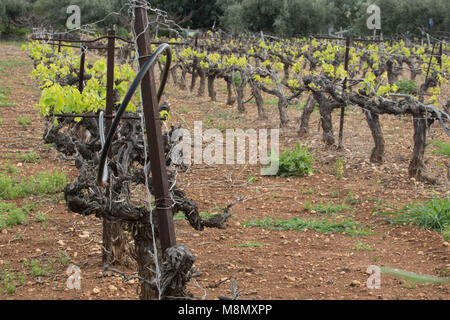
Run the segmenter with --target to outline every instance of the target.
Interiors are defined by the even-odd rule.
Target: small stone
[[[287,276],[286,274],[285,279],[292,282],[296,282],[296,281],[295,277]]]
[[[353,280],[350,285],[352,287],[354,287],[361,286],[361,282],[360,282],[357,280]]]
[[[418,251],[417,254],[420,255],[424,255],[424,252],[422,251]]]
[[[56,243],[61,246],[65,246],[66,245],[64,241],[62,240],[60,240]]]
[[[88,238],[90,235],[91,234],[87,231],[83,231],[80,235],[77,235],[81,238]]]
[[[92,294],[95,294],[96,295],[100,293],[100,289],[96,287],[92,290]]]
[[[113,292],[117,292],[118,288],[113,285],[111,285],[108,287],[109,291]]]

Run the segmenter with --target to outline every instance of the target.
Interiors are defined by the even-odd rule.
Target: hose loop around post
[[[136,90],[147,73],[154,65],[157,61],[160,54],[164,52],[166,56],[166,62],[162,73],[161,80],[157,95],[158,105],[159,103],[165,88],[172,59],[172,53],[168,44],[161,44],[148,59],[139,71],[127,92],[121,104],[111,125],[104,144],[102,148],[97,179],[97,183],[102,186],[106,186],[108,182],[104,178],[104,174],[107,158],[112,142],[113,137],[116,131],[121,118],[133,96]]]

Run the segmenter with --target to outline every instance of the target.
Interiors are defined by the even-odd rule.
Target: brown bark
[[[264,102],[263,98],[261,94],[261,91],[257,84],[253,81],[249,81],[250,86],[252,91],[252,93],[255,98],[256,103],[258,112],[258,119],[261,120],[267,119],[267,116],[265,115],[264,108]]]
[[[205,95],[206,81],[206,75],[204,71],[205,70],[199,69],[200,82],[197,96],[200,97],[201,97]]]
[[[178,76],[176,68],[171,68],[171,74],[173,81],[176,86],[179,86],[179,83]]]
[[[149,222],[142,222],[150,219],[147,215],[141,222],[134,223],[132,232],[134,236],[136,258],[138,266],[138,276],[149,281],[155,278],[155,262],[151,252],[153,252],[153,239],[152,228]],[[140,300],[152,300],[159,299],[159,294],[151,284],[145,282],[141,284],[140,296]],[[161,254],[161,250],[158,239],[157,237],[156,239],[158,254],[158,265],[161,265],[162,258]]]
[[[289,121],[288,115],[287,112],[288,100],[283,96],[279,96],[278,108],[279,110],[281,126],[284,127],[286,126]]]
[[[231,76],[227,76],[229,77],[226,77],[227,89],[227,105],[232,105],[236,102],[235,101],[233,93],[234,89],[233,91],[232,77]]]
[[[209,97],[210,97],[212,101],[217,101],[215,88],[214,86],[215,76],[213,75],[209,75],[207,76],[208,82],[208,91]]]
[[[424,157],[426,145],[426,134],[427,124],[425,116],[422,112],[417,112],[414,116],[414,144],[413,157],[410,163],[409,170],[409,176],[418,180],[423,180],[426,168],[424,162]]]
[[[198,75],[197,69],[198,70],[199,59],[196,57],[194,60],[193,66],[192,69],[192,75],[191,80],[190,91],[193,92],[195,87],[196,82]]]
[[[370,159],[371,163],[382,163],[383,161],[385,146],[385,142],[383,134],[379,120],[379,115],[366,110],[366,118],[374,140],[375,146],[372,151]]]
[[[321,120],[323,132],[323,140],[325,144],[330,146],[334,145],[335,141],[333,130],[332,117],[332,109],[329,103],[327,102],[321,102],[323,103],[319,103],[319,109],[321,117]]]
[[[179,82],[179,89],[181,90],[185,90],[187,89],[186,82],[186,78],[187,72],[184,68],[182,71],[181,78]]]
[[[304,109],[301,117],[299,120],[300,123],[299,134],[302,137],[307,135],[308,133],[309,122],[311,114],[313,113],[316,102],[313,96],[310,96],[307,101],[306,105]]]
[[[237,108],[240,114],[241,113],[245,113],[244,97],[245,81],[244,77],[241,74],[241,82],[237,88],[236,87],[237,93]]]
[[[109,222],[107,218],[103,218],[103,232],[102,237],[103,237],[102,260],[104,265],[118,265],[130,267],[130,258],[127,254],[129,250],[128,249],[128,239],[124,232],[123,227],[124,229],[123,223],[119,223]]]

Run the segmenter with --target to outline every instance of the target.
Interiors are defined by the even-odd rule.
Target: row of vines
[[[185,48],[174,48],[177,63],[172,69],[173,80],[182,89],[186,89],[186,74],[192,74],[192,80],[189,89],[192,93],[199,77],[198,96],[204,96],[207,85],[209,98],[216,100],[214,81],[221,78],[227,83],[228,93],[227,104],[231,105],[236,102],[239,113],[245,113],[247,103],[254,98],[260,119],[266,118],[262,93],[274,96],[277,100],[281,127],[286,126],[289,120],[287,109],[288,105],[295,104],[306,94],[309,98],[298,125],[299,136],[308,134],[309,120],[315,105],[319,107],[324,144],[331,146],[336,142],[332,121],[332,110],[353,106],[359,107],[366,116],[375,144],[370,159],[373,163],[380,163],[384,161],[385,142],[379,120],[382,114],[402,116],[412,115],[414,123],[414,151],[409,170],[409,175],[423,181],[434,182],[427,174],[423,159],[426,145],[426,131],[433,122],[439,121],[446,134],[450,135],[448,124],[450,103],[447,96],[450,71],[449,46],[443,43],[424,45],[404,41],[370,43],[355,40],[349,47],[341,40],[293,39],[289,40],[253,39],[224,41],[219,34],[209,32],[207,37]],[[250,87],[250,99],[244,95],[246,86]],[[176,74],[181,70],[181,77]]]
[[[217,99],[215,82],[222,79],[227,85],[227,105],[237,104],[238,111],[242,114],[246,112],[250,100],[254,99],[260,120],[266,118],[263,94],[276,96],[281,127],[287,126],[289,119],[287,109],[290,104],[297,104],[303,97],[308,99],[298,125],[299,135],[308,134],[309,120],[316,103],[319,108],[324,143],[330,146],[336,143],[332,122],[332,111],[356,105],[365,114],[375,145],[370,158],[372,162],[383,162],[385,143],[379,117],[384,114],[402,116],[411,115],[414,123],[414,149],[408,175],[424,181],[433,181],[426,173],[424,158],[427,130],[435,121],[439,122],[446,134],[450,135],[448,124],[450,120],[448,97],[443,93],[448,87],[450,68],[449,46],[441,45],[439,53],[436,47],[403,42],[391,43],[387,42],[371,43],[355,40],[349,47],[339,40],[295,39],[278,40],[257,38],[234,40],[226,40],[218,33],[209,32],[199,39],[168,39],[181,45],[172,46],[173,61],[170,71],[172,80],[180,90],[188,90],[202,96],[207,92],[212,101]],[[70,211],[85,215],[94,215],[103,219],[103,259],[105,270],[116,271],[112,266],[119,265],[137,267],[142,299],[169,298],[193,298],[185,289],[191,278],[200,273],[193,266],[195,259],[187,247],[180,245],[171,248],[164,254],[155,254],[160,251],[156,217],[152,215],[152,206],[143,205],[136,195],[140,191],[149,196],[149,202],[158,205],[152,198],[154,191],[148,170],[149,162],[146,151],[140,94],[129,104],[110,150],[108,163],[109,181],[107,186],[99,186],[96,179],[102,147],[99,113],[105,109],[107,92],[107,60],[93,55],[84,72],[80,72],[80,51],[64,46],[57,53],[51,45],[35,41],[24,47],[34,62],[33,76],[39,83],[42,93],[38,106],[40,113],[47,120],[43,140],[53,144],[58,151],[74,160],[79,172],[78,178],[63,190]],[[187,169],[184,165],[173,164],[171,151],[176,139],[172,136],[176,128],[165,126],[164,147],[173,213],[183,212],[193,229],[201,230],[205,227],[224,228],[234,201],[226,207],[223,214],[207,219],[200,217],[198,207],[177,184],[178,171]],[[121,44],[121,63],[114,66],[114,112],[118,108],[136,74],[133,45]],[[160,106],[161,122],[170,118],[170,107],[165,103]],[[167,56],[160,56],[158,63],[161,71],[167,62]],[[405,88],[406,78],[419,85],[413,88]],[[81,76],[84,83],[82,92],[77,87]],[[189,73],[191,84],[186,84]],[[68,114],[73,117],[61,117]]]

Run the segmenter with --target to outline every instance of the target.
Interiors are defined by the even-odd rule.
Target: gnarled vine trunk
[[[249,84],[251,88],[252,92],[252,94],[254,97],[256,102],[258,114],[258,119],[261,120],[267,119],[267,118],[264,111],[264,101],[261,92],[261,90],[255,81],[251,80],[249,80]]]
[[[323,138],[322,138],[325,144],[330,146],[335,144],[335,140],[333,131],[332,116],[332,110],[331,105],[327,102],[322,101],[320,102],[319,103],[319,109],[321,118],[321,122],[323,131]]]
[[[300,125],[299,129],[299,133],[300,137],[306,136],[308,133],[309,122],[311,114],[313,113],[316,102],[313,96],[311,95],[308,99],[304,109],[302,115],[299,120]]]
[[[215,75],[209,75],[207,76],[208,82],[208,91],[209,97],[210,97],[212,101],[217,101],[216,97],[216,93],[214,85],[215,79]]]
[[[233,77],[229,76],[225,78],[227,85],[227,105],[233,105],[235,101],[233,91],[234,91],[233,88],[232,78]]]
[[[383,134],[379,120],[379,115],[368,110],[365,113],[367,122],[371,131],[375,146],[372,151],[370,159],[371,163],[381,163],[383,162],[385,146],[385,142]]]
[[[426,145],[426,139],[427,121],[425,118],[425,114],[421,112],[415,112],[413,121],[414,123],[414,145],[413,156],[409,168],[409,176],[417,179],[418,180],[423,180],[425,171],[424,157]]]
[[[288,101],[286,97],[280,95],[279,97],[278,106],[280,117],[281,126],[284,127],[286,126],[289,121],[289,118],[287,112]]]
[[[244,91],[246,83],[246,80],[242,74],[241,77],[241,81],[239,85],[239,86],[236,87],[237,95],[237,108],[240,114],[241,113],[245,113],[244,95]]]
[[[206,81],[206,75],[204,70],[200,68],[198,71],[199,71],[200,82],[199,85],[197,96],[199,97],[203,97],[205,95]]]

